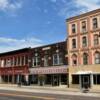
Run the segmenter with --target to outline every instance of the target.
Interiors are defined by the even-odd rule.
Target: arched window
[[[74,54],[72,56],[72,65],[77,65],[77,56],[78,55]]]
[[[83,64],[86,65],[88,64],[88,55],[89,54],[85,53],[83,55]]]
[[[95,55],[95,64],[100,64],[100,52],[96,52]]]

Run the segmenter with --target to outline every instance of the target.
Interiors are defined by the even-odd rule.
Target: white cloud
[[[28,47],[34,47],[39,46],[43,44],[41,40],[33,37],[31,38],[20,39],[8,38],[4,37],[0,37],[0,54],[1,52],[5,52],[9,51],[23,48]]]
[[[100,0],[76,0],[76,6],[85,8],[89,11],[92,10],[99,8],[100,8]]]
[[[18,9],[22,7],[22,3],[21,0],[20,1],[16,0],[14,1],[16,2],[10,2],[13,0],[0,0],[0,11],[7,12],[14,12]]]
[[[93,10],[100,8],[100,0],[72,0],[70,1],[66,0],[62,0],[61,6],[62,5],[60,8],[59,13],[58,11],[58,15],[63,16],[65,17],[63,18],[66,18],[81,14],[82,13]]]

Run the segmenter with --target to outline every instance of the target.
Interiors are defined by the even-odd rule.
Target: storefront
[[[67,85],[68,76],[67,73],[68,75],[67,68],[68,67],[63,66],[65,67],[47,67],[35,68],[31,68],[30,71],[29,81],[31,84],[38,85],[42,85],[40,86],[45,85],[58,86],[63,85]]]
[[[4,68],[0,68],[0,83],[14,84],[18,84],[20,82],[21,84],[25,84],[23,83],[28,80],[27,78],[29,71],[28,72],[28,67],[24,66],[20,67],[14,67]]]
[[[94,83],[93,81],[94,81],[93,75],[94,76],[92,72],[90,71],[78,71],[77,73],[73,74],[72,75],[72,84],[79,84],[80,88],[80,89],[85,88],[92,88]]]

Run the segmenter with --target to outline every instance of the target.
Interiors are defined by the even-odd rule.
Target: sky
[[[89,11],[100,8],[100,0],[0,0],[0,53],[3,52],[11,51],[17,49],[19,49],[27,47],[37,47],[37,46],[49,44],[58,42],[63,41],[67,38],[67,32],[66,19],[86,12]]]

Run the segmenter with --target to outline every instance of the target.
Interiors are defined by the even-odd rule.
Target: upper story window
[[[4,60],[0,60],[0,67],[4,67]]]
[[[100,64],[100,52],[96,52],[95,55],[95,64]]]
[[[94,35],[94,46],[99,44],[99,37],[96,33],[96,35]]]
[[[6,61],[6,67],[11,67],[11,61],[12,60],[8,59]]]
[[[97,18],[93,18],[93,29],[99,28],[98,27],[98,25]]]
[[[59,65],[63,64],[63,57],[62,53],[57,53],[53,55],[53,65]]]
[[[88,64],[88,55],[89,54],[85,53],[83,55],[83,64],[86,65]]]
[[[33,67],[41,66],[40,65],[40,57],[39,56],[35,56],[34,58],[33,56]]]
[[[76,48],[76,39],[72,39],[72,48]]]
[[[77,65],[77,56],[78,55],[74,54],[72,56],[72,65]]]
[[[46,55],[44,57],[44,66],[48,66],[49,64],[48,65],[49,61],[49,57],[50,56]]]
[[[86,32],[86,21],[82,21],[82,32]]]
[[[85,35],[82,39],[82,46],[85,47],[87,46],[87,37]]]
[[[76,25],[74,24],[72,24],[72,33],[76,33]]]

